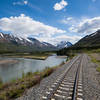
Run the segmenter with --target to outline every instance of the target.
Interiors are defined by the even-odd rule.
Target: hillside
[[[100,30],[96,31],[96,32],[86,36],[77,42],[74,46],[81,47],[93,47],[100,46]]]

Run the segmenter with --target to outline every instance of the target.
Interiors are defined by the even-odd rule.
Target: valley
[[[100,72],[100,65],[99,61],[100,57],[99,56],[100,51],[98,38],[100,38],[100,32],[99,30],[87,36],[78,41],[77,43],[73,45],[70,42],[66,41],[62,41],[55,46],[49,43],[39,41],[34,38],[21,39],[17,37],[6,34],[6,35],[2,33],[0,40],[1,45],[0,46],[0,88],[1,90],[0,99],[6,100],[3,98],[7,98],[8,100],[18,98],[18,99],[19,100],[21,99],[17,97],[20,97],[20,95],[22,99],[21,100],[23,100],[26,98],[26,94],[23,98],[24,91],[25,92],[28,88],[29,92],[28,98],[31,100],[32,98],[36,99],[39,98],[39,100],[43,97],[42,99],[46,97],[42,96],[46,94],[41,94],[39,91],[38,96],[39,94],[43,95],[40,97],[36,97],[30,96],[31,94],[30,90],[31,88],[35,88],[35,85],[38,86],[36,89],[41,88],[42,80],[46,80],[45,79],[46,76],[48,81],[49,76],[50,77],[57,77],[56,75],[60,76],[59,72],[60,74],[59,70],[62,69],[62,74],[66,68],[66,66],[71,66],[71,63],[74,68],[77,64],[73,65],[73,62],[78,56],[80,61],[81,60],[79,56],[80,55],[84,55],[83,60],[86,65],[88,65],[88,70],[91,74],[92,70],[90,67],[89,67],[91,63],[95,63],[99,66],[97,66],[93,69],[95,70],[94,73],[96,73]],[[91,81],[93,81],[92,78],[93,77],[97,78],[96,83],[92,85],[98,84],[99,79],[98,75],[95,75],[90,77]],[[85,81],[86,79],[84,74],[83,73],[84,77],[83,81],[85,82],[83,83],[84,87],[87,87],[85,86],[89,84]],[[84,69],[86,66],[82,64],[84,72],[87,74],[87,71]],[[85,93],[83,97],[87,98],[88,94]],[[51,85],[54,80],[51,79],[50,82]],[[88,90],[83,90],[83,93],[86,91]],[[5,96],[7,95],[7,92],[9,95],[10,96]],[[45,91],[49,91],[46,89],[46,90],[44,89]],[[96,45],[94,45],[95,43],[96,40]],[[72,75],[72,72],[69,74]],[[9,89],[9,92],[6,90]],[[76,71],[73,72],[73,73],[74,74]],[[44,84],[46,84],[45,81],[44,82]],[[13,87],[17,86],[16,87],[16,88]]]
[[[0,100],[100,100],[100,0],[0,0]]]

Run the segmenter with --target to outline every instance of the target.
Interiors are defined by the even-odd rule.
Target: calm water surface
[[[32,59],[18,58],[0,58],[0,60],[7,60],[11,59],[9,60],[13,59],[18,60],[18,62],[14,64],[10,64],[12,63],[0,65],[0,78],[1,78],[3,82],[8,82],[14,79],[16,79],[22,77],[22,74],[25,73],[30,72],[34,72],[38,70],[40,71],[46,68],[46,67],[50,67],[55,66],[60,64],[67,59],[64,57],[64,58],[53,55],[54,56],[50,56],[45,60],[38,60]]]

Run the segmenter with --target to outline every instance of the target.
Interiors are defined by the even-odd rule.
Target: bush
[[[50,75],[54,70],[55,69],[51,68],[47,67],[44,71],[43,69],[42,76],[44,78]]]
[[[3,84],[1,77],[0,80],[0,90],[2,88]]]
[[[96,69],[99,73],[100,71],[100,67],[97,67]]]

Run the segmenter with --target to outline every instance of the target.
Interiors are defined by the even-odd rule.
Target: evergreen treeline
[[[100,49],[100,46],[96,46],[84,47],[77,47],[73,46],[71,47],[62,49],[58,51],[57,50],[57,55],[65,55],[69,56],[71,54],[76,53],[80,53],[89,51],[93,50]]]

